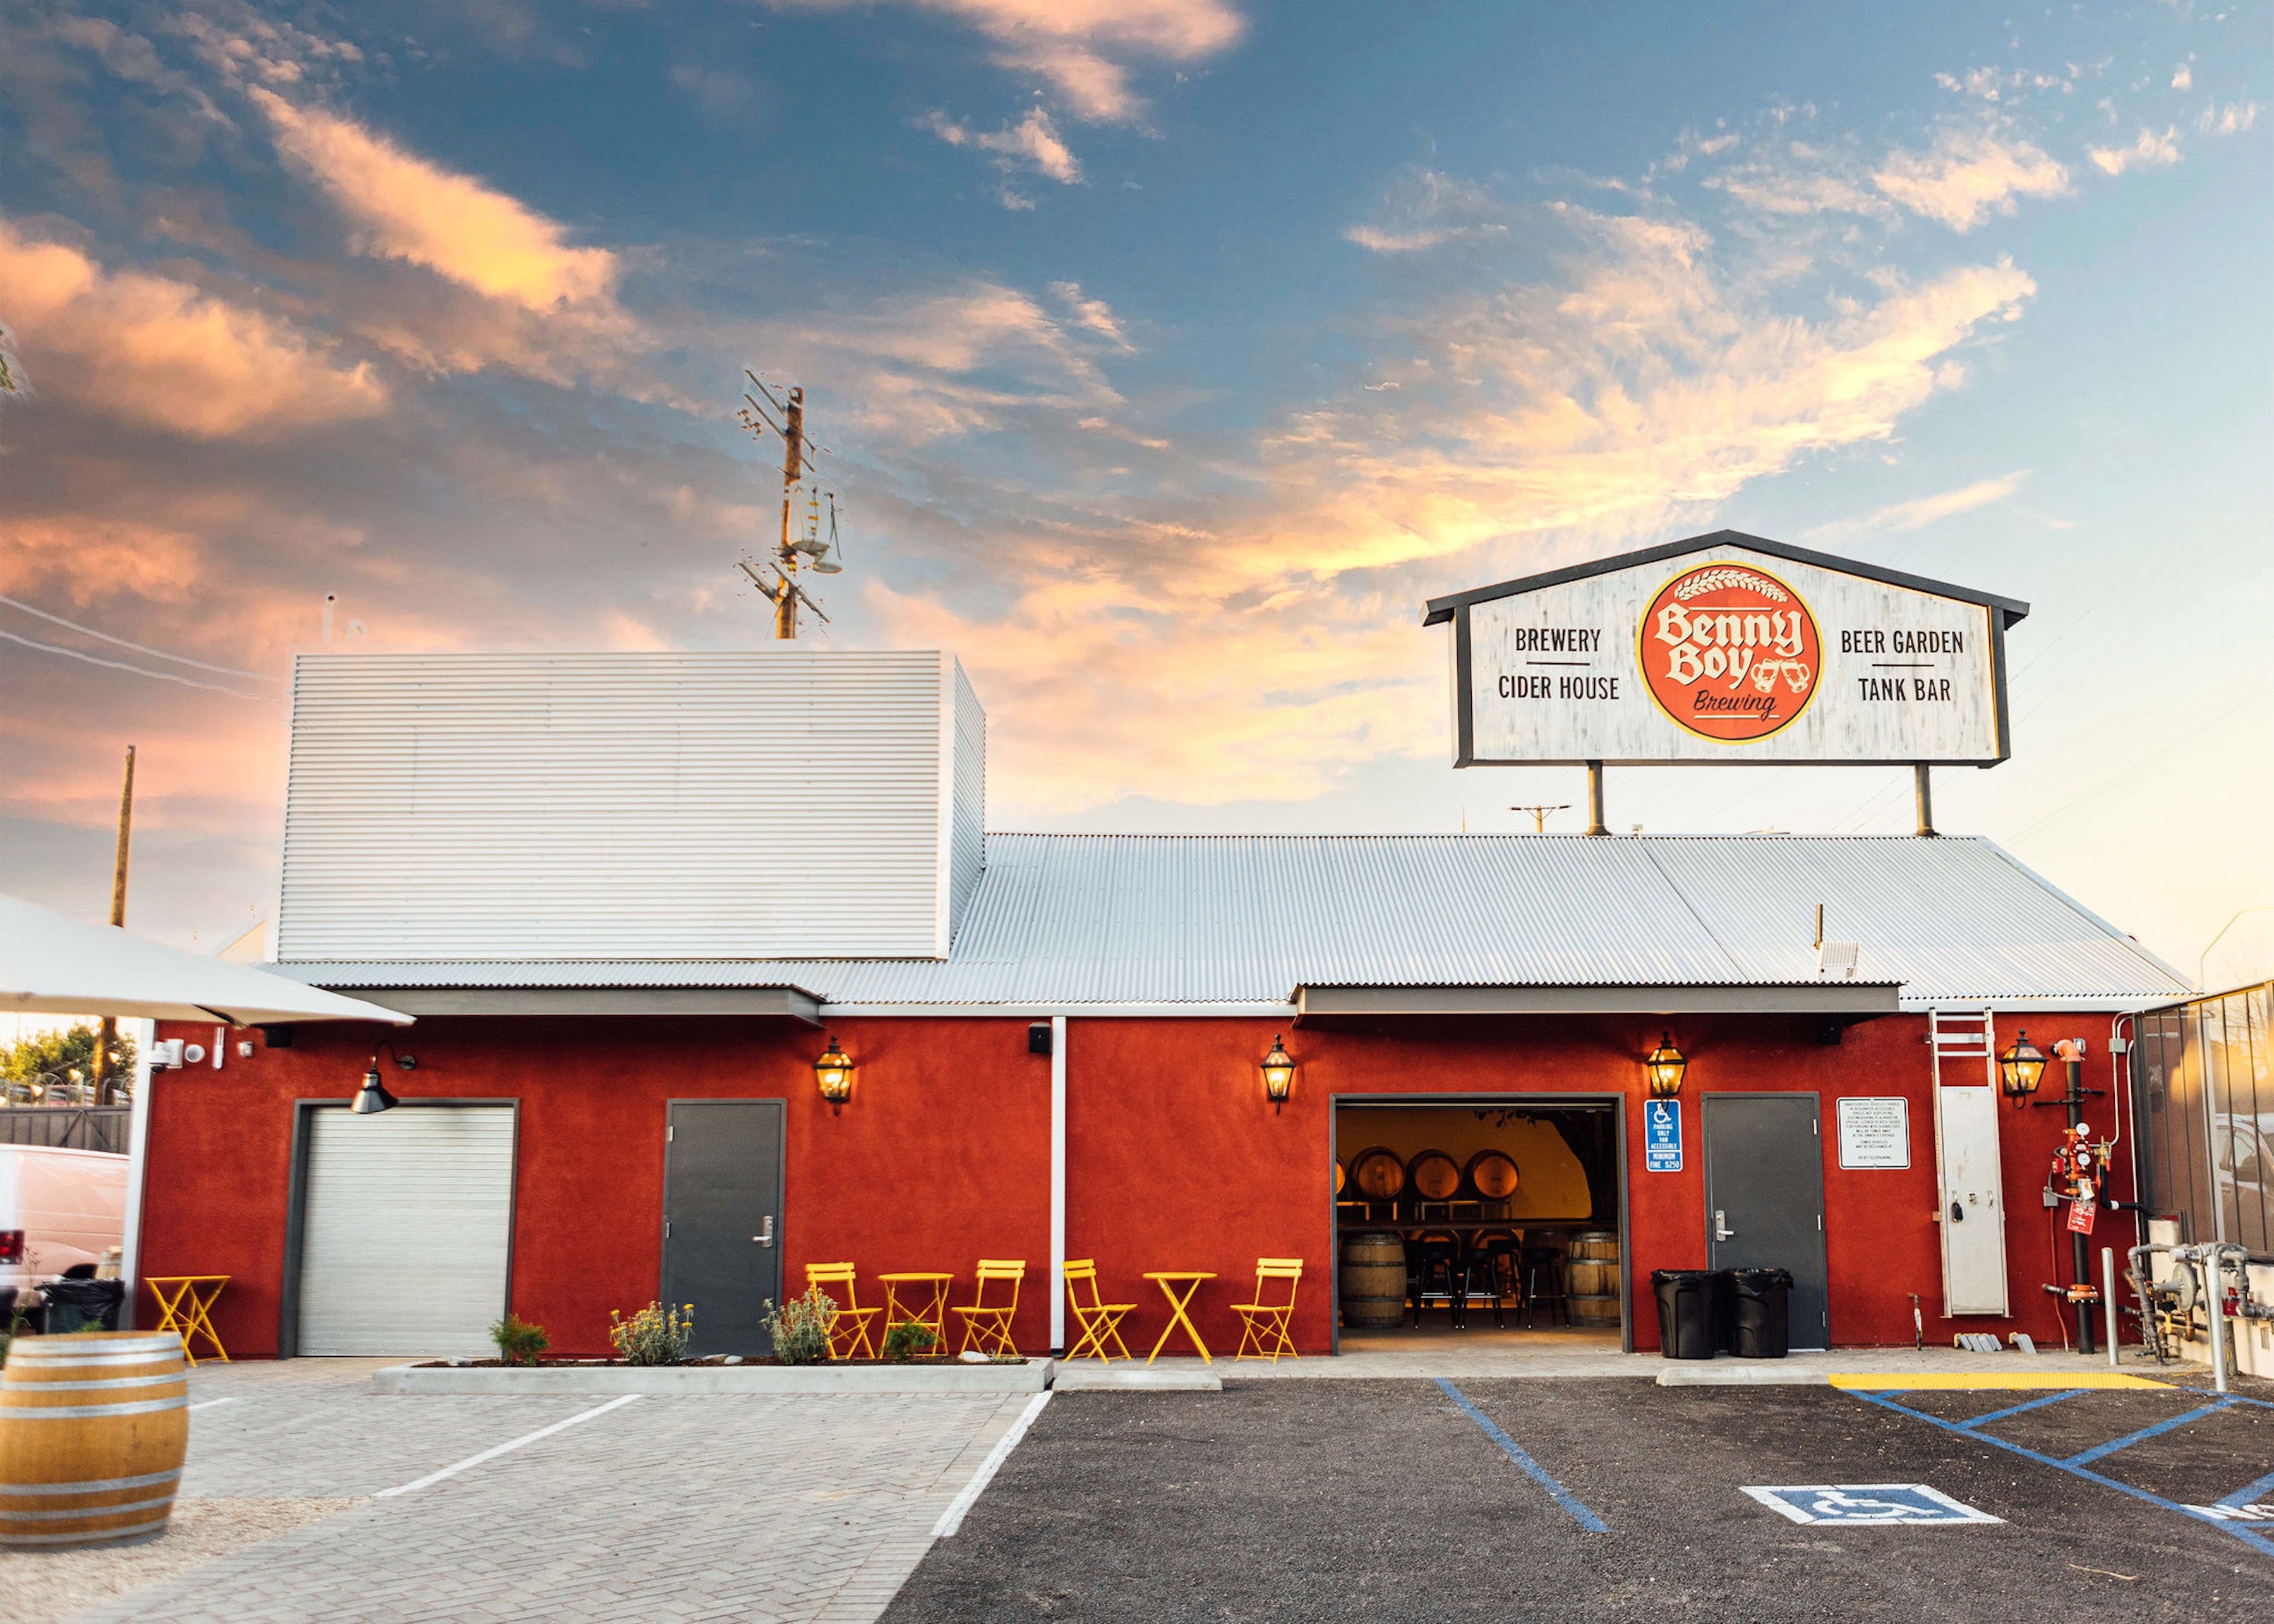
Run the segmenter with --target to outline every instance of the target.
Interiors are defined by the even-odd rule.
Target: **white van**
[[[0,1143],[0,1318],[17,1290],[63,1276],[77,1267],[81,1275],[91,1275],[118,1258],[123,1243],[128,1156],[118,1154]]]

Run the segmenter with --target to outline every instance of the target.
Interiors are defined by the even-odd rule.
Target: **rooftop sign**
[[[1456,764],[1873,763],[1993,764],[2008,756],[2004,630],[2028,613],[2028,605],[1730,531],[1723,531],[1430,601],[1425,624],[1452,623]]]

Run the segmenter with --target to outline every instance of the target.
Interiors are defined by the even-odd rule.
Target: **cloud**
[[[0,314],[31,381],[39,390],[109,415],[201,440],[275,437],[318,425],[375,415],[388,405],[388,391],[366,363],[346,365],[335,359],[331,344],[287,320],[208,293],[186,282],[140,271],[109,272],[77,247],[25,237],[11,223],[0,219]]]
[[[1231,49],[1245,34],[1246,21],[1226,0],[902,0],[916,9],[956,19],[993,42],[998,64],[1033,72],[1050,85],[1078,118],[1091,122],[1131,122],[1141,117],[1145,104],[1129,85],[1132,59],[1193,64]],[[768,0],[779,9],[847,10],[868,0]]]
[[[2175,90],[2185,91],[2192,87],[2192,75],[2191,67],[2187,64],[2182,64],[2174,71],[2171,83],[2171,87]]]
[[[2108,176],[2116,177],[2133,168],[2163,168],[2176,164],[2181,157],[2174,127],[2168,127],[2159,134],[2143,127],[2134,143],[2127,147],[2088,149],[2092,162]]]
[[[2030,470],[2022,470],[1923,498],[1890,505],[1858,519],[1839,521],[1813,528],[1806,534],[1813,540],[1834,540],[1876,533],[1916,531],[1945,518],[2004,501],[2014,492],[2028,477]]]
[[[1022,169],[1066,185],[1081,184],[1082,172],[1079,162],[1066,146],[1047,112],[1038,108],[1030,109],[1019,123],[993,132],[975,131],[935,110],[919,124],[951,147],[968,147],[994,154],[998,167],[1007,175]],[[1030,202],[1006,191],[1002,200],[1011,207],[1032,207]]]
[[[1419,253],[1453,242],[1506,235],[1507,226],[1494,217],[1504,211],[1486,189],[1457,180],[1432,169],[1416,168],[1401,176],[1384,199],[1381,222],[1359,223],[1344,229],[1344,239],[1376,253]]]
[[[539,312],[564,310],[613,312],[620,267],[616,255],[606,249],[570,246],[566,228],[500,192],[414,155],[352,120],[314,108],[298,107],[261,86],[247,93],[272,122],[281,150],[312,176],[357,229],[354,244],[359,252],[414,263],[479,293]]]
[[[2260,109],[2256,102],[2229,103],[2223,108],[2215,105],[2207,107],[2197,121],[2198,131],[2207,135],[2232,135],[2250,130],[2255,123]]]
[[[1925,153],[1895,150],[1871,177],[1874,188],[1903,207],[1964,234],[1993,215],[2012,215],[2019,197],[2059,197],[2070,189],[2067,169],[2029,141],[1999,127],[1946,127]]]
[[[1442,672],[1411,623],[1427,592],[1603,553],[1711,509],[1751,481],[1788,470],[1812,454],[1889,439],[1903,415],[1963,380],[1962,349],[2020,314],[2035,285],[2007,261],[1963,266],[1916,282],[1887,278],[1879,298],[1812,322],[1778,313],[1723,265],[1709,234],[1681,218],[1609,215],[1565,203],[1525,233],[1534,241],[1560,233],[1570,244],[1555,275],[1427,295],[1359,335],[1395,392],[1359,385],[1283,412],[1246,458],[1213,463],[1235,487],[1100,507],[1031,494],[966,521],[988,536],[990,591],[942,595],[874,583],[868,605],[898,641],[960,647],[995,716],[1000,776],[1041,812],[1059,815],[1135,795],[1200,802],[1305,798],[1323,789],[1344,763],[1441,748]]]
[[[1074,327],[1100,335],[1123,354],[1133,352],[1134,347],[1128,340],[1117,317],[1106,301],[1085,296],[1078,283],[1067,280],[1049,283],[1049,289],[1067,310],[1069,319]]]

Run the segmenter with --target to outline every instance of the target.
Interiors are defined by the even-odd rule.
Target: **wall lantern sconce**
[[[1284,1049],[1284,1035],[1275,1035],[1274,1045],[1260,1064],[1266,1094],[1274,1105],[1275,1116],[1278,1113],[1290,1095],[1297,1064]]]
[[[1671,1099],[1679,1094],[1689,1063],[1673,1043],[1669,1034],[1662,1034],[1660,1043],[1645,1059],[1649,1093],[1653,1098]]]
[[[400,1101],[384,1086],[380,1070],[379,1050],[383,1048],[401,1070],[414,1070],[417,1064],[415,1056],[399,1055],[390,1041],[383,1040],[374,1049],[359,1089],[349,1106],[350,1113],[358,1115],[377,1114],[395,1108]]]
[[[2037,1091],[2047,1061],[2044,1054],[2029,1042],[2025,1029],[2019,1034],[2015,1042],[1998,1058],[2002,1093],[2019,1109]]]
[[[837,1037],[832,1034],[825,1050],[813,1064],[821,1096],[831,1103],[832,1115],[841,1114],[842,1106],[851,1096],[855,1065],[854,1060],[840,1049]]]

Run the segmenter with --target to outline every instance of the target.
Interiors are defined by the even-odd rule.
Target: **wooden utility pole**
[[[782,587],[776,598],[775,635],[779,640],[794,640],[797,634],[796,613],[798,593],[794,584],[800,556],[792,545],[794,494],[802,477],[802,387],[794,386],[786,392],[783,433],[785,443],[781,529],[778,558],[783,578]]]
[[[1544,833],[1545,817],[1551,813],[1570,808],[1570,802],[1555,805],[1518,805],[1510,807],[1510,810],[1532,813],[1535,819],[1535,833]]]
[[[135,747],[130,744],[126,748],[117,827],[109,922],[114,927],[124,927],[129,870]],[[107,1015],[101,1021],[93,1064],[95,1104],[108,1104],[112,1089],[111,1056],[117,1040],[117,1020]]]

